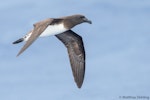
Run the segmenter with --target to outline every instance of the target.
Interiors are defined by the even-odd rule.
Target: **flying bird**
[[[77,14],[75,15],[68,16],[57,18],[49,18],[36,23],[33,26],[35,27],[30,31],[23,37],[13,42],[13,44],[16,44],[24,41],[26,42],[24,46],[21,49],[17,55],[18,56],[26,50],[38,37],[44,37],[54,35],[64,44],[68,51],[69,59],[70,57],[70,62],[74,78],[75,81],[78,87],[78,88],[82,88],[81,87],[83,83],[85,71],[85,54],[84,45],[82,39],[82,37],[71,30],[73,27],[77,25],[85,22],[91,24],[93,23],[84,16],[84,15]]]

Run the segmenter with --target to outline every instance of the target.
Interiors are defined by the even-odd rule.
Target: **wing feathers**
[[[75,82],[77,83],[78,88],[81,88],[84,78],[85,70],[85,52],[83,42],[81,37],[72,31],[70,29],[69,31],[56,35],[57,38],[62,41],[67,48],[70,60],[72,70]]]
[[[25,44],[22,48],[17,55],[18,56],[28,48],[40,35],[48,26],[52,21],[52,19],[46,19],[46,20],[39,22],[35,24],[34,25],[34,30],[33,30],[31,35]]]

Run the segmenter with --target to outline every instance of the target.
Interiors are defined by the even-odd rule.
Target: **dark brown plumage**
[[[66,47],[67,48],[70,60],[70,62],[74,78],[75,81],[79,89],[80,88],[81,88],[84,78],[85,70],[85,54],[84,45],[81,37],[70,29],[77,25],[82,23],[86,22],[90,24],[93,23],[84,16],[82,15],[71,15],[73,16],[69,16],[58,18],[49,18],[47,19],[34,24],[34,29],[32,30],[26,35],[22,38],[21,38],[16,41],[12,43],[15,44],[19,43],[23,41],[26,41],[25,45],[22,48],[17,55],[18,56],[26,50],[38,37],[43,35],[43,34],[47,36],[47,34],[50,35],[55,35]],[[46,33],[49,32],[51,33]],[[50,25],[50,29],[49,27]],[[49,30],[51,31],[48,31]]]
[[[78,35],[74,32],[70,30],[68,31],[67,31],[63,33],[56,35],[57,38],[62,41],[64,45],[65,45],[68,51],[69,56],[72,70],[74,77],[74,79],[77,84],[77,85],[79,89],[82,85],[84,79],[85,69],[85,53],[84,46],[81,36]]]

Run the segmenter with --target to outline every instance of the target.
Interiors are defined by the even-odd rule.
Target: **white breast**
[[[45,29],[45,31],[39,36],[42,37],[49,36],[59,34],[64,32],[68,30],[68,29],[65,28],[63,24],[62,22],[62,24],[50,25]]]

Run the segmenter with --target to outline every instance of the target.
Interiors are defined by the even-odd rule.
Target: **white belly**
[[[49,36],[59,34],[64,32],[68,30],[68,29],[65,28],[63,24],[58,24],[54,25],[49,25],[45,30],[40,36],[41,37]]]
[[[57,24],[55,25],[50,25],[42,32],[44,33],[41,33],[40,37],[44,37],[58,34],[62,33],[68,30],[68,29],[65,28],[63,24]],[[25,38],[24,36],[24,41],[27,41],[31,35],[32,34],[32,30],[30,33],[26,34]]]

